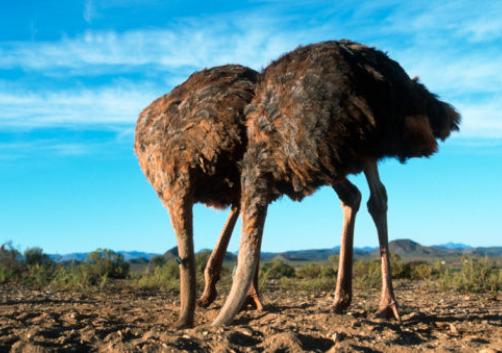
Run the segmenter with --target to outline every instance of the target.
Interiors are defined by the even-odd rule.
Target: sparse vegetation
[[[0,248],[0,283],[3,283],[17,279],[20,277],[24,267],[21,260],[21,254],[13,247],[11,243],[5,243]]]
[[[360,261],[355,261],[353,269],[353,280],[355,284],[358,284],[364,287],[368,287],[375,288],[379,286],[381,282],[380,265],[380,260],[373,260],[369,261],[365,260],[358,260]]]
[[[267,262],[261,267],[260,275],[264,280],[271,279],[290,278],[295,276],[295,268],[287,263],[280,259],[274,259],[274,260]]]
[[[5,244],[0,247],[0,283],[5,283],[10,282],[14,284],[40,288],[45,286],[66,289],[88,289],[92,287],[102,288],[107,283],[108,279],[124,279],[128,277],[129,271],[129,263],[126,262],[121,255],[107,249],[99,249],[89,254],[87,261],[82,263],[73,262],[62,264],[56,264],[45,254],[41,248],[30,248],[26,249],[23,255],[10,244]]]
[[[460,270],[449,269],[445,269],[438,281],[443,288],[453,289],[463,292],[473,292],[477,293],[490,292],[494,293],[502,289],[502,268],[498,267],[494,261],[487,257],[483,258],[469,257],[463,257],[461,260],[461,266]]]
[[[305,279],[330,278],[336,278],[336,272],[333,267],[328,264],[313,263],[309,263],[302,266],[297,266],[296,273],[297,277]]]
[[[0,284],[8,283],[37,288],[50,287],[56,289],[63,289],[87,291],[104,289],[111,281],[122,280],[125,285],[152,290],[178,291],[179,269],[175,259],[157,255],[130,274],[130,264],[119,254],[107,249],[99,249],[89,254],[87,260],[82,262],[55,263],[39,248],[28,248],[22,254],[9,243],[0,246]],[[424,261],[405,262],[398,255],[392,255],[391,262],[394,278],[415,281],[429,281],[443,289],[464,292],[496,292],[502,290],[502,267],[499,260],[486,257],[463,257],[457,260],[428,262]],[[278,258],[262,263],[260,271],[260,286],[265,287],[269,286],[308,291],[330,291],[335,288],[338,258],[334,256],[323,262],[293,262]],[[355,260],[353,270],[353,278],[355,286],[378,288],[380,284],[380,260],[376,259]],[[210,254],[209,250],[196,254],[196,265],[200,287],[203,280],[203,272]],[[220,283],[226,287],[231,281],[231,272],[232,264],[228,263],[223,268]]]
[[[24,261],[27,266],[44,265],[52,264],[52,262],[47,254],[44,254],[42,249],[38,247],[34,247],[30,248],[27,248],[24,252]]]
[[[89,254],[88,259],[89,267],[89,271],[94,275],[98,277],[104,277],[118,279],[123,279],[127,277],[129,273],[129,263],[125,262],[123,256],[112,251],[108,249],[99,249]]]
[[[139,288],[149,289],[178,290],[178,283],[179,273],[178,264],[174,260],[166,261],[162,263],[157,259],[153,261],[158,264],[150,267],[140,276],[134,279],[134,285]]]

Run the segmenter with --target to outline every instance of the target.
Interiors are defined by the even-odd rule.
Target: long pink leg
[[[186,198],[181,198],[177,200],[170,200],[168,204],[168,208],[171,218],[172,224],[176,234],[178,248],[180,279],[180,315],[178,320],[173,326],[179,329],[193,327],[194,319],[196,296],[196,283],[195,262],[193,240],[192,215],[192,203]]]
[[[387,213],[387,196],[385,187],[380,180],[376,161],[372,161],[365,164],[364,172],[370,189],[370,197],[367,204],[368,210],[372,217],[376,226],[378,234],[380,248],[382,283],[382,289],[378,315],[387,318],[393,317],[398,320],[400,319],[397,302],[393,292],[389,249],[388,244]]]
[[[197,302],[202,307],[207,307],[216,299],[217,295],[216,284],[220,277],[224,257],[237,219],[239,214],[239,207],[233,207],[226,222],[215,247],[209,258],[204,271],[205,279],[205,287],[203,293]],[[258,265],[253,282],[249,290],[245,305],[250,305],[260,312],[264,309],[259,295],[258,288],[259,263]]]
[[[234,318],[241,308],[252,285],[258,268],[261,242],[268,204],[266,179],[252,175],[251,177],[243,177],[242,200],[242,211],[243,223],[239,249],[238,262],[232,286],[229,294],[219,314],[212,324],[214,326],[219,326],[229,324]]]
[[[199,306],[206,307],[210,305],[217,297],[216,284],[220,277],[222,266],[227,248],[234,228],[239,215],[239,207],[232,207],[223,229],[217,241],[216,245],[209,258],[204,271],[205,285],[203,293],[198,301]]]
[[[254,278],[250,288],[249,289],[243,307],[247,305],[251,305],[252,307],[258,311],[263,311],[263,306],[258,289],[259,283],[259,270],[260,258],[258,257],[257,263],[256,265]],[[260,241],[259,248],[261,248],[261,238]]]
[[[351,183],[347,178],[333,185],[333,187],[341,201],[341,206],[344,214],[339,258],[339,262],[334,304],[334,312],[340,313],[346,310],[350,305],[352,298],[352,275],[353,253],[353,241],[356,215],[360,206],[361,194],[357,187]]]

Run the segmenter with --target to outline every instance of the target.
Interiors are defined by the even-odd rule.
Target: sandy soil
[[[0,288],[0,352],[213,352],[423,352],[477,352],[490,353],[502,351],[502,296],[465,295],[452,292],[439,292],[426,283],[397,282],[397,294],[403,317],[402,323],[381,321],[373,316],[378,302],[378,290],[357,290],[350,311],[343,316],[330,312],[331,294],[323,293],[316,295],[305,293],[296,295],[293,291],[268,291],[264,294],[265,312],[247,311],[240,313],[234,326],[226,328],[213,328],[208,326],[221,306],[221,299],[210,308],[197,310],[197,328],[178,331],[169,328],[177,316],[178,304],[176,296],[142,293],[126,289],[91,295]]]

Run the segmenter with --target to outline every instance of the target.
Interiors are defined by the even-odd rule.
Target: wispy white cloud
[[[247,19],[237,21],[233,20],[225,21],[208,20],[203,23],[195,21],[185,21],[173,29],[141,30],[118,33],[114,31],[98,32],[89,31],[75,38],[64,38],[57,42],[19,43],[11,43],[0,45],[0,67],[5,69],[19,67],[30,70],[77,69],[87,70],[91,67],[98,66],[104,71],[113,72],[114,68],[150,66],[167,69],[186,67],[200,68],[233,62],[237,62],[257,68],[266,64],[280,54],[311,38],[319,37],[319,29],[300,30],[288,32],[280,30],[272,19],[247,17]]]
[[[400,1],[386,0],[378,2],[367,3],[361,7],[369,12],[385,8],[389,8],[388,15],[376,32],[385,33],[406,34],[412,37],[416,44],[422,40],[424,44],[445,43],[452,43],[456,40],[478,42],[491,41],[502,35],[498,30],[502,27],[499,14],[502,10],[502,2],[496,1],[489,1],[475,2],[470,0],[446,1],[418,1],[410,3],[404,3]]]
[[[6,127],[29,128],[49,126],[94,125],[110,125],[125,124],[130,125],[134,123],[140,111],[158,95],[149,88],[143,88],[136,86],[130,87],[114,87],[92,90],[87,89],[68,92],[62,91],[44,92],[32,93],[34,92],[17,93],[0,92],[0,127]]]
[[[49,140],[16,142],[0,143],[0,161],[17,160],[35,155],[43,154],[49,156],[60,156],[64,157],[73,156],[80,156],[90,154],[99,150],[97,144],[91,144],[88,142],[75,143],[77,142],[62,142],[61,140],[51,139]]]
[[[464,116],[461,132],[461,136],[477,136],[493,138],[502,138],[502,95],[485,102],[460,102],[456,105],[458,109]]]
[[[96,9],[93,0],[85,0],[84,3],[83,17],[85,21],[89,23],[92,22],[92,21],[96,14]]]
[[[502,2],[483,2],[474,6],[470,1],[420,2],[405,5],[395,0],[384,0],[378,2],[366,1],[350,12],[341,11],[354,5],[349,2],[341,1],[327,10],[325,17],[305,24],[301,22],[302,14],[283,16],[277,11],[222,15],[217,17],[177,20],[165,28],[129,30],[125,32],[105,31],[92,31],[50,42],[20,42],[0,43],[0,68],[6,70],[18,68],[62,77],[66,75],[112,75],[127,72],[141,72],[145,75],[136,81],[121,85],[115,82],[106,87],[89,85],[82,89],[39,91],[22,88],[14,91],[0,87],[0,126],[40,126],[72,124],[102,125],[119,124],[132,125],[139,111],[155,97],[185,79],[189,72],[201,68],[233,62],[259,69],[281,54],[299,45],[326,39],[346,37],[366,42],[388,51],[412,76],[418,75],[431,90],[458,107],[463,116],[462,136],[502,137],[500,91],[502,84],[502,71],[499,67],[502,60],[502,48],[493,42],[500,35],[502,23],[497,17],[502,11]],[[87,0],[84,16],[91,21],[96,4]],[[289,6],[283,1],[270,1],[278,8]],[[164,73],[160,75],[147,76],[147,72]],[[156,82],[147,86],[146,81]]]

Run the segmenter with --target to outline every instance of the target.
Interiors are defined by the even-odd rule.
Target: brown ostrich
[[[251,69],[237,65],[227,65],[205,70],[192,74],[189,79],[152,103],[140,115],[136,126],[135,150],[143,171],[169,212],[177,240],[180,269],[180,317],[174,327],[181,328],[193,326],[196,293],[194,253],[192,227],[192,207],[197,201],[216,208],[231,207],[230,214],[220,235],[216,246],[208,261],[205,271],[205,289],[199,301],[200,306],[208,306],[216,297],[216,285],[227,246],[239,213],[240,195],[240,169],[238,162],[242,159],[246,144],[246,131],[243,111],[252,98],[259,73]],[[261,308],[256,288],[251,286],[250,297],[256,308]]]
[[[345,215],[339,275],[335,295],[335,310],[342,310],[350,304],[351,296],[352,245],[355,217],[361,196],[357,188],[346,179],[347,174],[364,172],[370,189],[368,209],[376,225],[380,246],[382,278],[382,290],[379,311],[383,316],[400,318],[392,287],[387,234],[387,197],[385,188],[378,176],[377,162],[386,157],[396,157],[402,162],[411,157],[431,156],[437,149],[437,139],[443,140],[448,137],[451,131],[458,130],[460,116],[451,105],[441,101],[415,79],[410,79],[399,64],[380,51],[346,40],[319,43],[299,48],[281,57],[266,68],[262,74],[246,118],[248,145],[242,162],[241,191],[241,210],[243,224],[237,268],[230,293],[213,325],[229,324],[240,308],[254,277],[259,256],[262,233],[268,204],[284,194],[295,200],[300,200],[323,185],[332,185],[339,192]]]

